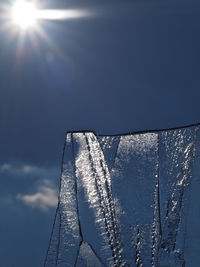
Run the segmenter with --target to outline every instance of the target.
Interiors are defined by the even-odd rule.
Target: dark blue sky
[[[0,191],[0,251],[1,265],[5,267],[31,267],[42,266],[47,246],[55,210],[63,143],[66,131],[71,130],[91,129],[100,134],[108,134],[141,130],[182,126],[200,121],[199,111],[200,83],[200,2],[194,0],[152,1],[98,0],[77,1],[48,1],[48,8],[78,8],[90,11],[90,17],[56,22],[43,23],[42,27],[52,40],[51,44],[38,36],[27,36],[21,52],[17,50],[17,36],[12,39],[10,30],[0,32],[0,175],[1,182]]]

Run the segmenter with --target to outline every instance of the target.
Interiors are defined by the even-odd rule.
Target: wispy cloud
[[[11,169],[12,168],[11,164],[5,163],[0,166],[0,171],[3,171],[1,172],[6,171],[7,171]]]
[[[23,177],[21,176],[33,175],[36,177],[42,177],[48,179],[51,175],[51,177],[57,175],[58,170],[54,168],[48,168],[31,165],[27,164],[14,163],[10,162],[12,163],[5,163],[1,165],[0,166],[0,173],[5,174],[13,175]]]
[[[53,189],[53,184],[48,180],[44,180],[42,186],[41,184],[38,188],[38,191],[33,194],[27,194],[21,195],[23,194],[17,194],[16,198],[19,200],[23,201],[26,205],[33,207],[38,208],[45,211],[49,210],[49,208],[52,208],[57,206],[58,199],[57,195],[57,191],[54,187]]]

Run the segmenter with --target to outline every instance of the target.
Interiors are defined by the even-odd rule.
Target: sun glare
[[[40,41],[47,43],[49,47],[53,49],[61,56],[63,56],[63,53],[56,42],[47,31],[47,29],[51,27],[55,30],[56,28],[61,26],[61,23],[54,24],[53,21],[60,20],[60,21],[83,18],[91,15],[88,10],[78,9],[47,9],[47,3],[45,4],[46,1],[32,0],[11,0],[7,1],[3,1],[6,3],[0,3],[0,17],[1,21],[0,26],[0,34],[3,33],[8,35],[9,40],[16,40],[16,46],[15,44],[17,60],[19,59],[25,54],[24,49],[28,41],[31,46],[30,49],[37,49]],[[16,65],[21,61],[16,60]],[[55,33],[52,31],[52,35]]]
[[[13,22],[17,25],[24,29],[35,26],[36,24],[37,16],[37,12],[36,8],[32,2],[28,2],[23,0],[18,0],[14,5],[12,11]]]

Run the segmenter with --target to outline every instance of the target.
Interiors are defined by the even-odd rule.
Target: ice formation
[[[51,237],[45,261],[45,267],[83,266],[94,267],[106,266],[169,267],[198,267],[200,260],[200,203],[199,199],[200,191],[200,134],[199,125],[189,127],[112,136],[100,136],[92,132],[67,132],[63,161],[59,200]]]

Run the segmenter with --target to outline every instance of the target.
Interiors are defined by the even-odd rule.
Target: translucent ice
[[[61,267],[68,266],[132,266],[181,267],[185,266],[192,267],[197,267],[200,260],[200,232],[199,228],[200,222],[200,203],[199,199],[200,185],[200,140],[199,125],[191,127],[171,130],[150,132],[113,136],[99,136],[92,132],[71,132],[67,134],[63,162],[59,201],[50,242],[45,261],[45,267],[57,266]]]

